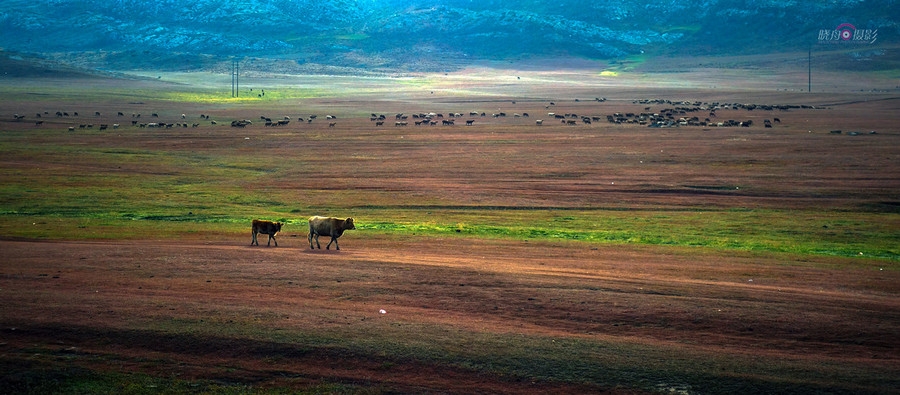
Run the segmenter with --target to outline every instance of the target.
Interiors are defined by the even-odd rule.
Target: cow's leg
[[[252,232],[252,237],[251,246],[255,245],[254,244],[258,246],[257,236],[257,232]]]
[[[312,234],[310,235],[311,239],[314,237],[316,245],[317,248],[321,249],[321,247],[318,240],[319,234],[315,233],[317,234]],[[310,244],[312,250],[312,241]]]
[[[337,240],[338,238],[332,236],[331,240],[327,246],[326,245],[326,249],[330,249],[329,248],[332,243],[334,243],[336,247],[336,250],[340,250]]]
[[[267,247],[270,246],[271,243],[274,239],[276,247],[277,247],[277,240],[275,240],[275,236],[271,234],[267,235],[269,236],[267,243]]]
[[[313,242],[313,233],[311,230],[308,236],[308,241],[311,249],[314,249],[312,242]]]

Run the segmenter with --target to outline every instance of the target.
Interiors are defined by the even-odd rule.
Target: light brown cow
[[[352,218],[342,219],[327,217],[314,216],[309,218],[309,234],[308,239],[311,249],[314,249],[313,244],[313,239],[315,236],[316,247],[320,249],[318,239],[319,235],[330,236],[331,240],[325,248],[329,249],[332,242],[336,245],[336,250],[340,250],[337,239],[342,235],[345,230],[352,230],[356,229]]]
[[[269,236],[267,246],[270,246],[271,241],[275,241],[275,246],[278,247],[277,241],[275,238],[276,234],[281,230],[283,224],[279,222],[275,222],[264,220],[252,220],[252,238],[251,245],[258,245],[257,234],[265,234]]]

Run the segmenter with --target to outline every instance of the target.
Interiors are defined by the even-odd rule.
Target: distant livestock
[[[336,250],[340,250],[337,239],[342,235],[345,230],[352,230],[356,229],[352,218],[348,218],[344,220],[332,217],[326,217],[314,216],[309,218],[309,234],[308,239],[311,249],[317,248],[322,249],[318,241],[318,237],[322,235],[331,237],[331,241],[326,245],[326,249],[330,249],[330,245],[334,242]],[[316,247],[313,247],[313,240],[315,237]]]
[[[269,127],[284,126],[290,124],[290,120],[282,119],[283,120],[278,120],[274,122],[270,119],[266,119],[264,126]]]
[[[278,246],[277,241],[275,238],[276,234],[281,230],[283,224],[279,222],[275,222],[264,220],[252,220],[252,237],[251,246],[254,245],[258,246],[257,234],[265,234],[269,236],[267,245],[268,247],[273,240],[276,247]]]

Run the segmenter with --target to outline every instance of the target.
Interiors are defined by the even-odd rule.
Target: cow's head
[[[275,221],[274,226],[276,232],[280,232],[282,228],[283,224],[284,223],[276,222]]]
[[[353,218],[349,218],[349,217],[345,220],[343,229],[348,230],[355,230],[355,226],[353,220]]]

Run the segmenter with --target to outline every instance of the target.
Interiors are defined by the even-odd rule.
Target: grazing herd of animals
[[[665,100],[661,99],[643,99],[631,101],[634,106],[642,107],[644,111],[628,112],[617,112],[607,115],[580,115],[573,113],[562,113],[548,112],[547,117],[558,120],[560,124],[571,126],[581,124],[585,125],[605,121],[614,124],[633,124],[656,128],[675,128],[685,126],[716,127],[752,127],[753,120],[718,119],[717,112],[724,110],[763,111],[769,112],[799,109],[820,109],[821,107],[802,105],[775,105]],[[531,118],[528,112],[508,114],[501,111],[489,114],[481,111],[470,111],[465,115],[458,112],[425,112],[397,113],[393,115],[395,127],[408,127],[410,118],[415,126],[456,125],[456,120],[467,117],[464,121],[466,126],[474,126],[476,119],[527,118]],[[311,249],[321,248],[318,239],[320,235],[332,238],[326,246],[327,251],[333,243],[339,251],[338,238],[347,230],[356,229],[352,218],[344,219],[314,216],[309,218],[309,228],[308,241]],[[198,127],[200,123],[187,121],[187,114],[181,114],[178,122],[159,122],[159,113],[151,113],[150,118],[155,122],[142,122],[141,113],[131,113],[131,126],[142,128],[177,128]],[[267,247],[273,242],[278,246],[276,236],[282,229],[283,223],[263,220],[252,220],[252,245],[258,246],[258,234],[268,235]],[[290,124],[293,118],[288,115],[276,120],[262,114],[259,122],[266,127],[282,127]],[[388,116],[372,113],[369,119],[376,127],[384,126]],[[35,126],[43,126],[45,118],[51,116],[49,111],[35,113]],[[69,119],[79,117],[79,112],[55,111],[56,118]],[[243,128],[253,125],[253,121],[245,119],[231,121],[231,127]],[[297,122],[310,124],[317,119],[317,115],[295,117]],[[763,127],[770,128],[782,122],[779,118],[763,119]],[[200,113],[199,118],[214,126],[219,123],[209,115]],[[327,114],[328,128],[337,126],[337,116]],[[95,127],[93,122],[78,122],[77,129],[89,129]],[[13,121],[22,122],[26,115],[14,114]],[[110,128],[110,123],[98,123],[100,131]],[[544,119],[536,119],[534,125],[540,126],[545,124]],[[103,119],[101,112],[94,112],[93,119]],[[121,123],[111,123],[112,129],[118,129]],[[123,112],[117,112],[115,117],[127,117]],[[549,109],[557,103],[550,102],[544,108]],[[67,127],[70,132],[76,129],[75,125]],[[607,102],[598,98],[596,102]],[[79,119],[92,119],[88,116]]]
[[[786,111],[797,108],[816,109],[812,106],[784,105],[779,106],[735,103],[674,102],[669,100],[654,99],[652,100],[636,100],[632,103],[645,106],[643,112],[635,113],[616,113],[605,116],[581,116],[572,113],[558,114],[551,112],[546,114],[566,125],[586,124],[604,120],[616,124],[638,124],[656,128],[688,126],[749,127],[753,124],[753,120],[739,121],[732,120],[712,121],[717,117],[716,112],[720,110],[741,110]],[[347,230],[356,229],[352,218],[341,219],[330,217],[313,216],[309,218],[309,226],[308,241],[311,249],[322,248],[318,240],[319,236],[328,236],[332,238],[326,246],[327,251],[333,242],[339,251],[338,238]],[[399,112],[393,116],[397,127],[408,126],[410,118],[416,126],[436,126],[440,120],[441,125],[455,125],[455,120],[465,116],[459,113],[416,112],[408,114]],[[252,245],[259,245],[257,238],[259,234],[269,235],[268,246],[273,242],[277,248],[276,234],[281,231],[283,223],[261,220],[252,220]],[[276,122],[265,116],[260,116],[266,127],[284,126],[290,123],[292,117],[286,116]],[[473,126],[476,117],[488,117],[488,113],[473,111],[468,113],[469,118],[464,122],[468,126]],[[369,119],[377,126],[383,126],[389,116],[372,113]],[[232,121],[231,126],[243,128],[253,124],[252,120],[244,119]],[[526,118],[531,116],[527,113],[513,113],[512,118]],[[508,116],[503,111],[489,115],[493,118],[502,118]],[[703,120],[696,116],[687,116],[699,112],[709,113]],[[773,120],[764,119],[764,127],[771,128]],[[650,112],[653,105],[664,105],[661,110]],[[317,115],[310,115],[305,122],[311,123]],[[327,120],[335,120],[337,116],[327,115]],[[539,119],[534,124],[541,126],[544,121]],[[774,123],[780,123],[781,119],[774,117]],[[329,127],[334,127],[337,122],[329,122]],[[299,117],[299,121],[304,122],[304,118]]]
[[[79,117],[79,113],[75,111],[55,111],[55,117],[66,119],[62,122],[68,124],[68,131],[74,131],[78,129],[92,129],[97,125],[101,131],[110,128],[117,129],[122,125],[118,123],[95,123],[90,120],[102,119],[103,115],[100,111],[95,112],[93,117]],[[196,122],[188,122],[186,113],[180,115],[181,121],[169,122],[157,121],[160,117],[159,113],[155,112],[149,116],[154,121],[142,122],[142,113],[131,113],[131,126],[142,128],[162,128],[167,129],[178,128],[199,127],[202,123]],[[269,117],[262,115],[259,122],[267,127],[287,126],[293,119],[289,116],[285,116],[281,119],[274,120]],[[50,116],[50,111],[36,112],[34,126],[43,126],[44,118]],[[254,124],[249,118],[248,119],[234,120],[229,124],[233,127],[244,127]],[[211,125],[220,124],[208,114],[200,114],[199,118],[206,121]],[[296,119],[300,122],[312,123],[318,115],[310,115],[305,118],[301,116]],[[11,119],[16,122],[22,122],[27,116],[16,113]],[[73,124],[67,120],[75,118],[86,121],[82,123]],[[127,115],[120,111],[115,114],[116,120]],[[326,119],[331,120],[338,117],[327,114]],[[337,122],[330,122],[329,127],[335,127]]]
[[[352,218],[341,219],[332,217],[313,216],[308,219],[309,227],[308,241],[311,249],[322,249],[318,240],[319,236],[327,236],[332,238],[326,246],[327,251],[333,242],[337,250],[341,250],[338,243],[338,238],[342,236],[344,231],[356,229]],[[252,236],[251,246],[255,245],[258,246],[258,234],[268,235],[267,247],[274,241],[276,248],[278,245],[275,235],[282,230],[283,223],[256,219],[252,221],[252,226],[251,230]],[[315,240],[315,247],[312,245]]]
[[[546,117],[566,126],[587,125],[605,121],[612,124],[634,124],[653,128],[702,127],[750,127],[754,124],[753,120],[720,119],[717,112],[725,110],[760,111],[772,112],[799,109],[820,109],[821,107],[806,105],[778,105],[667,100],[663,99],[642,99],[631,101],[634,106],[642,107],[644,111],[624,112],[619,111],[604,115],[586,115],[567,112],[563,113],[547,112]],[[417,126],[452,126],[463,122],[467,126],[474,126],[477,119],[531,118],[528,112],[517,113],[473,111],[462,113],[452,112],[423,112],[397,113],[392,116],[372,113],[369,119],[376,127],[385,126],[388,118],[394,118],[394,127]],[[131,113],[131,126],[142,128],[177,128],[200,127],[200,122],[187,121],[187,115],[181,113],[179,122],[159,122],[160,113],[151,113],[151,122],[143,122],[141,113]],[[285,116],[276,119],[262,114],[257,122],[267,127],[281,127],[289,125],[293,121],[310,124],[317,119],[317,115],[291,117]],[[249,118],[230,121],[230,127],[244,128],[255,124]],[[95,128],[94,122],[80,122],[74,125],[69,122],[63,123],[69,123],[68,130]],[[35,114],[35,126],[42,126],[50,111]],[[79,116],[77,112],[55,111],[56,118],[74,118]],[[118,129],[123,122],[115,123],[98,123],[100,130]],[[778,117],[762,121],[763,127],[770,128],[782,121]],[[326,115],[328,128],[337,127],[337,115]],[[208,114],[200,114],[199,118],[214,126],[220,124]],[[532,124],[539,126],[549,124],[543,119],[536,119]],[[15,114],[12,119],[17,122],[25,119],[25,115]],[[121,110],[113,117],[128,117]],[[94,119],[103,119],[100,112],[94,112]],[[556,102],[549,102],[544,108],[556,107]],[[608,100],[597,98],[596,102],[603,103]],[[89,116],[78,119],[91,120]]]

